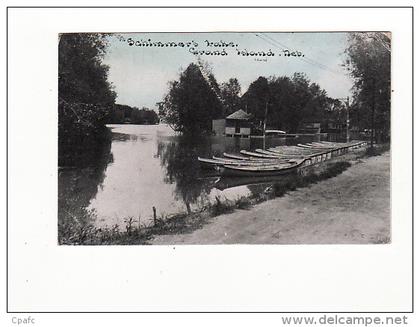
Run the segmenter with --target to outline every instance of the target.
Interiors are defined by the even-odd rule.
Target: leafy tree
[[[98,104],[114,104],[116,95],[107,79],[109,67],[103,64],[102,60],[106,50],[108,43],[106,34],[88,33],[71,33],[60,35],[59,48],[59,97],[67,102],[75,103]]]
[[[182,132],[186,134],[199,134],[211,131],[212,123],[212,119],[219,118],[222,116],[222,105],[217,95],[217,91],[214,86],[209,86],[215,83],[214,75],[210,75],[208,78],[210,82],[207,81],[201,72],[200,67],[195,64],[191,63],[184,72],[181,73],[178,81],[173,81],[169,82],[169,91],[165,97],[159,108],[160,113],[168,124],[176,131]]]
[[[236,78],[230,78],[228,82],[222,83],[220,88],[221,96],[223,100],[226,110],[225,116],[226,116],[240,109],[241,109],[241,100],[240,96],[241,90],[241,86]]]
[[[269,78],[269,84],[271,97],[270,102],[268,113],[268,125],[273,128],[290,131],[292,129],[289,124],[289,120],[284,117],[289,114],[290,116],[290,111],[293,110],[294,100],[292,92],[294,88],[291,80],[287,77],[277,77],[273,76]]]
[[[353,107],[359,111],[357,115],[359,128],[368,128],[377,132],[373,133],[371,140],[373,144],[373,135],[374,133],[378,140],[387,140],[389,136],[390,126],[390,108],[391,78],[390,71],[391,55],[390,51],[391,43],[390,35],[380,32],[373,33],[350,33],[348,40],[349,45],[346,50],[347,58],[344,65],[348,70],[355,81],[353,89],[353,94],[354,102]]]
[[[265,118],[266,107],[270,101],[270,91],[268,79],[265,77],[260,76],[258,79],[251,83],[248,89],[243,98],[245,103],[245,107],[247,108],[248,112],[252,114],[254,118],[255,122],[261,125]]]
[[[101,153],[101,147],[105,144],[110,142],[110,133],[105,125],[109,109],[113,105],[116,95],[107,79],[108,68],[101,63],[106,50],[107,43],[105,34],[82,34],[62,34],[59,41],[58,92],[59,99],[58,108],[58,149],[59,165],[73,165],[86,164],[85,156],[90,157],[96,153]]]
[[[320,121],[324,119],[328,98],[326,92],[320,88],[318,84],[310,82],[304,74],[299,73],[295,73],[292,78],[283,76],[281,77],[272,76],[268,78],[260,77],[252,83],[242,99],[245,103],[249,112],[253,114],[255,124],[261,126],[265,118],[267,109],[267,126],[291,132],[296,132],[304,120],[315,121]]]
[[[305,117],[309,117],[310,120],[315,121],[320,121],[324,119],[324,113],[327,106],[328,100],[327,94],[325,90],[321,89],[319,85],[315,83],[310,83],[308,90],[310,97],[309,101],[306,104],[304,108],[304,113]]]
[[[347,115],[347,108],[345,104],[341,101],[337,99],[333,99],[328,97],[327,96],[325,106],[325,110],[323,110],[322,126],[328,133],[328,130],[337,128],[337,124],[344,128],[346,123]],[[333,123],[333,126],[329,127],[329,123]]]

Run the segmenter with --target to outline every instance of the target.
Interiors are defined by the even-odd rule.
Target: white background
[[[11,311],[297,311],[411,311],[411,91],[411,9],[9,9],[9,307]],[[392,32],[392,208],[392,241],[391,245],[247,246],[128,246],[70,247],[57,245],[57,34],[61,32],[115,32],[174,31],[256,31],[379,30]]]

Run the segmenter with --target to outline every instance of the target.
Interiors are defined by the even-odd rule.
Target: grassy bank
[[[382,144],[376,144],[372,147],[368,146],[365,153],[362,154],[362,156],[370,157],[371,156],[378,156],[384,153],[385,152],[390,150],[390,143],[386,143]]]
[[[346,159],[353,165],[345,171],[334,178],[327,179],[296,190],[251,207],[249,210],[239,210],[213,218],[209,224],[188,234],[157,235],[149,242],[154,245],[209,244],[314,244],[381,244],[391,242],[390,171],[390,153],[387,152],[380,156],[357,159],[355,155],[345,155]],[[262,193],[267,185],[248,186],[255,194]]]
[[[58,230],[58,240],[59,244],[75,245],[123,245],[146,244],[152,239],[154,235],[167,234],[174,234],[189,233],[211,222],[212,218],[227,213],[232,212],[237,209],[247,209],[254,205],[273,198],[282,196],[288,192],[301,188],[325,179],[336,176],[346,170],[351,164],[347,161],[340,161],[336,162],[327,162],[322,165],[322,169],[305,176],[291,175],[287,176],[279,182],[274,183],[267,187],[263,192],[246,197],[241,197],[235,200],[222,200],[217,197],[215,202],[204,207],[199,211],[188,214],[184,213],[170,216],[157,218],[153,226],[140,225],[132,218],[128,218],[123,228],[117,225],[107,228],[99,228],[94,226],[92,222],[95,220],[94,213],[85,211],[79,213],[77,218],[70,216],[70,219],[65,219],[66,223],[59,223]],[[80,221],[84,221],[83,225]]]

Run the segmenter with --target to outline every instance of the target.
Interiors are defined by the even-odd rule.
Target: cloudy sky
[[[114,86],[117,93],[117,103],[133,106],[155,108],[156,102],[161,101],[168,89],[168,81],[177,79],[180,73],[192,62],[197,62],[197,55],[191,52],[225,50],[227,55],[223,56],[213,55],[200,55],[201,59],[209,63],[218,82],[222,83],[233,77],[238,79],[242,88],[242,92],[246,92],[248,85],[260,76],[291,76],[296,72],[305,73],[311,81],[317,83],[326,90],[330,97],[339,98],[348,96],[353,82],[341,66],[345,57],[344,52],[347,45],[347,35],[343,33],[132,33],[122,34],[122,38],[110,37],[110,45],[103,62],[110,67],[109,80]],[[184,47],[158,46],[143,46],[129,45],[129,38],[138,44],[144,44],[143,41],[160,42],[164,45],[168,42],[184,43]],[[255,51],[272,52],[274,56],[259,57],[238,55],[238,51]],[[299,52],[305,56],[285,56],[284,50]],[[223,47],[209,46],[206,41],[216,43],[224,42]],[[267,61],[260,61],[255,58],[263,58]]]

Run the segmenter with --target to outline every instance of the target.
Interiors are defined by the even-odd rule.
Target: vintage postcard
[[[391,82],[391,32],[266,32],[157,33],[63,33],[58,36],[58,243],[63,245],[232,244],[381,244],[391,242],[390,198]]]

